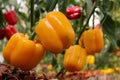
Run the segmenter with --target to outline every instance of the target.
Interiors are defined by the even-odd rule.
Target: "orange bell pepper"
[[[44,19],[41,19],[35,29],[36,32],[39,37],[41,42],[46,49],[56,54],[60,52],[65,48],[68,48],[73,42],[75,38],[75,34],[73,29],[70,23],[66,17],[65,15],[60,12],[49,12]]]
[[[45,50],[43,46],[41,44],[37,43],[36,43],[33,41],[28,39],[28,36],[23,35],[25,34],[19,33],[15,33],[10,39],[6,45],[3,51],[3,55],[5,60],[14,66],[21,68],[23,70],[29,70],[33,68],[37,65],[44,55],[45,54]]]
[[[83,32],[83,34],[82,34],[80,39],[79,40],[79,45],[80,45],[84,47],[85,47],[86,50],[88,54],[92,54],[91,55],[101,51],[104,47],[104,42],[103,33],[101,29],[95,28],[96,29],[91,29]]]
[[[64,65],[65,69],[66,69],[71,72],[75,71],[79,71],[79,70],[83,69],[84,65],[85,66],[87,58],[87,55],[86,50],[78,45],[73,45],[75,46],[72,46],[66,50],[64,57]]]

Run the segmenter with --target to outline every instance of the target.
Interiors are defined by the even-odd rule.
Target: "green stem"
[[[35,32],[34,32],[30,35],[29,40],[33,40],[36,34]]]
[[[52,11],[55,7],[58,1],[59,0],[54,0],[49,9],[48,12]]]
[[[2,10],[0,7],[0,27],[4,28],[6,26],[6,22],[3,15]]]
[[[32,0],[30,1],[31,9],[31,28],[30,29],[32,33],[33,29],[32,28],[34,24],[34,0]]]
[[[94,2],[93,7],[91,11],[86,20],[86,21],[85,25],[84,25],[82,30],[81,30],[79,35],[76,41],[76,44],[78,44],[79,39],[84,31],[85,29],[88,24],[90,18],[92,14],[93,14],[96,7],[96,2]]]
[[[94,26],[95,14],[93,12],[93,24],[92,28],[93,30],[95,26]],[[95,10],[94,9],[94,11],[95,11]]]

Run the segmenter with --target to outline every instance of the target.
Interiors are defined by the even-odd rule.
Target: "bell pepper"
[[[7,38],[7,39],[11,39],[9,38],[18,31],[16,29],[13,25],[9,25],[5,27],[5,29],[4,27],[5,35]]]
[[[25,35],[21,33],[15,33],[10,39],[7,43],[3,51],[3,55],[5,60],[14,66],[17,67],[21,68],[23,70],[29,70],[33,68],[37,65],[44,55],[45,54],[45,50],[43,46],[39,43],[35,43],[34,41],[28,39],[28,36]]]
[[[69,19],[76,19],[80,18],[81,10],[79,6],[73,6],[66,9],[66,17]]]
[[[87,56],[86,50],[79,45],[74,45],[70,47],[65,51],[64,60],[64,65],[65,69],[66,69],[71,72],[75,71],[79,71],[79,70],[83,69],[83,68],[85,65],[86,64]]]
[[[79,40],[79,45],[83,46],[83,48],[84,46],[87,51],[87,53],[92,55],[93,54],[98,53],[102,50],[104,46],[104,42],[103,33],[101,29],[95,28],[93,29],[89,29],[91,30],[84,31],[80,39]]]
[[[8,11],[3,14],[5,19],[8,23],[8,24],[13,25],[15,25],[17,23],[18,19],[16,14],[14,10],[10,10]]]
[[[35,29],[36,33],[39,37],[41,42],[46,49],[47,50],[51,51],[51,52],[56,54],[62,52],[63,49],[65,48],[65,49],[69,47],[73,42],[75,38],[75,34],[73,29],[70,23],[63,13],[54,11],[53,12],[49,12],[46,16],[46,17],[40,20]]]
[[[88,55],[87,58],[87,62],[90,66],[91,65],[95,63],[95,57],[92,55]]]
[[[2,40],[4,38],[5,34],[4,33],[4,29],[0,28],[0,40]]]

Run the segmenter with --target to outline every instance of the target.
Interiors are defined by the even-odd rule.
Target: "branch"
[[[31,33],[33,31],[32,28],[34,24],[34,0],[32,0],[30,1],[31,11],[31,29],[30,27]]]
[[[82,33],[83,33],[85,29],[88,24],[90,18],[92,14],[93,14],[96,7],[96,2],[94,2],[93,7],[86,20],[87,20],[84,26],[83,27],[82,32],[80,29],[80,33],[77,40],[76,39],[76,44],[78,44],[79,38],[80,38]]]

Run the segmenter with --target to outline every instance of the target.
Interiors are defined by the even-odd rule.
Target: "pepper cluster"
[[[41,19],[36,26],[35,29],[36,34],[38,38],[34,38],[34,41],[30,40],[29,41],[29,36],[23,35],[25,34],[19,33],[20,32],[14,34],[9,40],[6,45],[3,51],[3,55],[5,60],[14,66],[17,67],[21,68],[23,70],[29,70],[35,67],[43,57],[45,53],[46,49],[47,50],[55,54],[57,54],[61,52],[65,49],[69,48],[71,44],[72,44],[75,39],[75,33],[72,27],[72,26],[69,21],[63,13],[56,11],[51,12],[47,13],[45,18]],[[15,45],[12,44],[16,43],[15,44]]]
[[[11,39],[10,38],[13,34],[17,32],[16,28],[13,26],[17,23],[18,19],[17,16],[14,10],[11,10],[7,11],[3,13],[2,14],[2,10],[1,13],[2,15],[0,16],[3,16],[3,20],[4,22],[3,23],[6,23],[3,25],[0,25],[0,40],[2,40],[5,36],[7,39]],[[2,24],[2,23],[1,21],[0,24]]]

